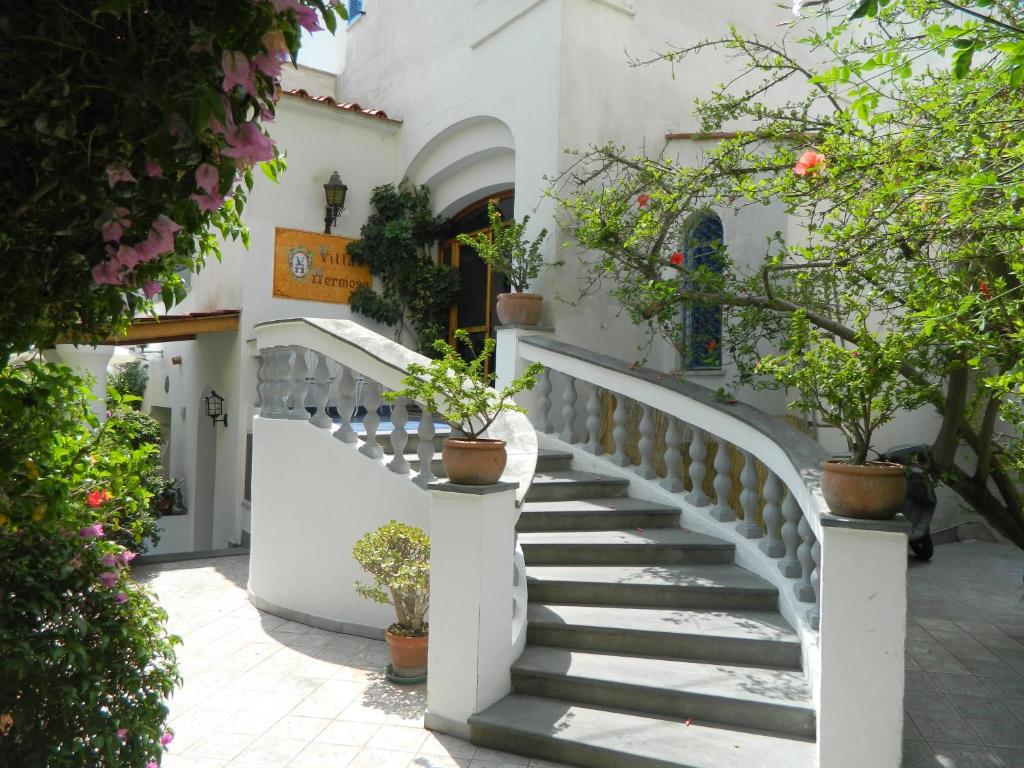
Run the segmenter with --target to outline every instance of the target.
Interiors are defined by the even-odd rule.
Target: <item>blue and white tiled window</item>
[[[347,6],[348,18],[348,24],[351,25],[364,12],[363,7],[363,0],[348,0]]]
[[[687,370],[716,370],[722,367],[722,311],[720,307],[694,306],[684,309],[683,324],[686,336],[685,354],[681,365]],[[719,216],[712,212],[705,212],[694,221],[688,232],[683,247],[688,268],[695,270],[703,266],[719,272],[725,267],[721,254],[724,232],[723,224]]]

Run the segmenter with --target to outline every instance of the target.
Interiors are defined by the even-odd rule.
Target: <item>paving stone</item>
[[[961,716],[972,719],[1011,721],[1012,717],[1010,713],[999,700],[990,696],[973,696],[953,694],[947,694],[947,698]]]
[[[947,768],[1004,768],[1003,764],[994,751],[986,747],[943,744],[932,745],[939,764]]]
[[[933,674],[929,676],[935,681],[939,690],[946,693],[976,696],[988,696],[992,693],[985,685],[983,681],[974,675],[952,674]]]
[[[970,720],[968,721],[981,738],[985,744],[991,747],[1002,747],[1020,749],[1024,749],[1024,731],[1019,722],[979,720]]]
[[[971,728],[967,720],[958,715],[942,715],[910,714],[910,718],[926,741],[980,746],[984,743],[975,730]]]
[[[936,683],[927,673],[922,670],[907,670],[905,680],[906,691],[939,691]]]
[[[1011,749],[997,748],[995,752],[1001,760],[1006,768],[1024,768],[1024,749]]]

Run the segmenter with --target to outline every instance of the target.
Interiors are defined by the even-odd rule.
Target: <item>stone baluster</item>
[[[714,464],[715,476],[713,482],[716,495],[716,505],[709,510],[710,517],[720,522],[730,522],[736,519],[735,510],[731,507],[730,497],[732,489],[732,458],[731,445],[723,439],[719,437]]]
[[[820,621],[820,576],[821,554],[821,546],[820,541],[815,538],[811,548],[811,556],[813,567],[810,577],[810,583],[813,593],[813,605],[809,610],[807,614],[807,618],[810,625],[815,630],[819,629]]]
[[[780,558],[785,554],[786,546],[781,534],[782,516],[779,504],[782,494],[782,485],[775,473],[769,470],[763,489],[763,494],[765,501],[762,515],[766,528],[766,538],[758,544],[760,548],[769,558]]]
[[[802,514],[798,504],[792,492],[787,490],[781,509],[784,522],[782,526],[781,534],[785,547],[785,553],[778,565],[780,571],[786,578],[798,578],[801,573],[801,565],[797,553],[801,539],[799,524],[802,519]]]
[[[256,399],[252,406],[258,409],[262,408],[264,397],[265,377],[267,372],[265,360],[263,354],[258,354],[254,356],[256,363],[256,377],[257,381],[256,388]]]
[[[291,371],[290,357],[292,353],[288,347],[276,346],[263,350],[264,364],[263,403],[260,414],[263,418],[288,418],[287,399],[290,388],[289,380]]]
[[[340,365],[336,378],[337,400],[337,409],[342,423],[334,433],[334,438],[346,444],[353,444],[357,442],[357,436],[351,425],[351,419],[355,409],[355,394],[356,386],[352,371],[348,366]]]
[[[616,405],[613,414],[613,431],[614,453],[610,460],[618,466],[629,466],[631,461],[626,451],[627,429],[627,416],[626,397],[620,394],[615,394]]]
[[[640,457],[640,462],[634,471],[641,477],[645,479],[651,479],[657,476],[653,462],[654,432],[654,408],[645,404],[642,408],[642,414],[638,428],[639,433],[638,450]]]
[[[660,482],[660,486],[673,493],[684,491],[685,485],[681,473],[681,465],[682,425],[679,419],[673,416],[669,416],[665,439],[666,443],[665,461],[667,470],[665,479]]]
[[[703,486],[706,474],[705,463],[707,452],[703,429],[693,426],[692,431],[692,436],[689,448],[689,455],[691,459],[689,474],[692,485],[692,490],[686,497],[687,501],[694,506],[701,507],[708,505],[710,501],[703,490]]]
[[[328,413],[333,409],[336,413],[338,407],[337,390],[337,380],[340,373],[341,365],[330,358],[326,358],[328,373],[328,398],[326,406]]]
[[[404,455],[405,448],[408,442],[408,435],[405,426],[408,421],[408,398],[400,397],[392,401],[391,414],[391,420],[393,427],[391,434],[391,442],[394,453],[393,458],[387,465],[390,470],[398,474],[410,474],[410,466]]]
[[[587,440],[582,449],[594,455],[601,455],[604,451],[599,439],[601,394],[602,390],[596,385],[590,385],[586,406],[586,418]]]
[[[307,367],[304,347],[292,345],[291,349],[293,353],[293,360],[290,375],[288,404],[291,410],[288,417],[295,420],[308,420],[309,415],[305,408],[306,397],[308,385],[306,379]]]
[[[562,404],[563,429],[559,436],[562,441],[569,444],[577,442],[575,431],[577,393],[576,388],[576,379],[572,376],[562,373],[563,387],[561,396]]]
[[[801,541],[798,548],[797,554],[800,565],[800,574],[798,582],[794,586],[794,593],[799,601],[809,603],[815,601],[815,593],[811,581],[811,575],[814,568],[814,564],[812,552],[813,546],[816,540],[812,530],[806,518],[802,514],[798,526],[798,531]]]
[[[377,431],[380,422],[380,418],[377,412],[381,402],[381,385],[366,377],[362,390],[362,404],[366,411],[363,422],[365,433],[364,443],[360,446],[359,451],[370,458],[379,459],[383,454],[383,449],[377,439]]]
[[[417,453],[420,463],[419,473],[413,481],[419,485],[425,487],[437,479],[433,472],[432,465],[435,451],[434,442],[435,429],[433,419],[433,414],[424,408],[421,415],[418,430],[418,438]]]
[[[550,395],[552,387],[550,369],[546,367],[538,374],[536,389],[537,394],[536,407],[537,431],[547,434],[553,433],[554,429],[549,418],[549,413],[552,406]]]
[[[756,521],[756,516],[758,497],[757,486],[759,478],[752,454],[743,449],[742,454],[744,463],[740,478],[741,484],[740,503],[744,517],[736,526],[737,531],[743,536],[749,539],[760,538],[764,533]]]
[[[318,428],[328,428],[332,427],[332,421],[327,412],[327,405],[329,398],[330,382],[326,356],[318,352],[314,352],[313,382],[311,388],[313,392],[313,403],[316,408],[316,412],[310,422]]]

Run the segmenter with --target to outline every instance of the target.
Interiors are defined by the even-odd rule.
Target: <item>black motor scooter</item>
[[[930,534],[930,526],[937,503],[934,484],[928,470],[930,462],[929,446],[925,445],[896,446],[879,456],[879,460],[897,463],[907,467],[907,489],[902,510],[912,527],[909,537],[909,547],[918,559],[926,561],[933,556],[933,544]]]

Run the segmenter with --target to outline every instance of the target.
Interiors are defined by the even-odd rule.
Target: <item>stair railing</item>
[[[683,526],[730,540],[737,545],[737,563],[776,583],[780,594],[779,609],[801,636],[805,670],[811,681],[818,710],[820,765],[900,765],[906,596],[906,523],[901,518],[889,523],[852,521],[832,515],[820,492],[820,464],[829,454],[808,435],[743,403],[721,403],[709,389],[550,338],[546,334],[511,328],[498,331],[499,385],[534,360],[546,366],[529,403],[531,420],[540,434],[573,450],[575,466],[629,477],[632,494],[680,506]]]

